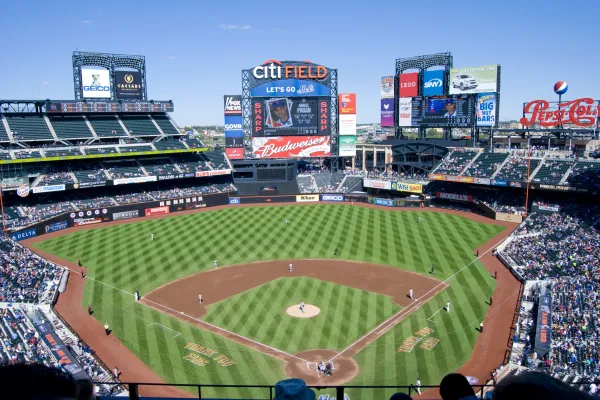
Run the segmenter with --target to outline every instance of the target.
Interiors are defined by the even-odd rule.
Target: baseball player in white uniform
[[[289,272],[292,272],[293,270],[293,265],[291,264],[289,264]]]
[[[301,300],[299,308],[302,313],[304,313],[304,311],[305,303],[302,301]]]
[[[409,297],[410,299],[414,299],[413,296],[414,292],[413,294],[413,290],[412,287],[409,291]]]
[[[422,220],[421,217],[418,217],[418,223],[421,223]]]
[[[446,310],[449,314],[450,311],[450,301],[447,302]]]
[[[289,226],[289,221],[286,217],[285,222],[286,227],[288,224]]]
[[[213,262],[213,264],[214,268],[218,268],[218,261],[215,259]]]
[[[202,304],[203,302],[202,296],[203,295],[199,294],[198,297],[199,304]]]
[[[416,390],[419,395],[421,395],[420,386],[421,388],[421,383],[419,378],[417,378],[415,385],[416,386]]]
[[[152,241],[154,238],[154,234],[152,233],[150,235]]]

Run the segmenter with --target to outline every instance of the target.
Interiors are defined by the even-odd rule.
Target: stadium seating
[[[340,189],[339,192],[346,193],[356,190],[362,190],[362,184],[363,178],[359,176],[351,176],[347,175],[344,182],[343,181],[343,185]]]
[[[197,139],[189,139],[185,141],[189,147],[190,148],[204,148],[206,147],[204,143]]]
[[[478,153],[473,151],[464,150],[456,150],[451,152],[448,156],[443,159],[439,165],[434,171],[435,173],[440,174],[458,175],[471,161]]]
[[[297,180],[298,185],[300,193],[313,193],[317,191],[316,185],[312,175],[303,175],[301,176],[297,176],[296,180]]]
[[[103,116],[99,115],[88,115],[87,118],[91,124],[94,130],[99,137],[116,137],[127,136],[126,132],[124,132],[122,127],[117,119],[114,115]]]
[[[167,150],[186,149],[185,143],[179,140],[176,140],[171,139],[167,140],[162,140],[154,142],[153,143],[157,150]]]
[[[4,125],[2,116],[0,114],[0,142],[8,142],[9,140],[9,138]]]
[[[82,154],[79,148],[64,148],[62,149],[46,149],[45,148],[44,153],[46,157],[54,157],[75,156],[82,156]]]
[[[116,147],[112,146],[105,146],[97,148],[85,147],[84,146],[84,150],[85,154],[107,154],[118,153]]]
[[[49,165],[44,175],[42,175],[37,183],[37,186],[45,186],[50,185],[71,183],[75,183],[73,176],[70,172],[66,171],[64,167]]]
[[[174,135],[179,135],[180,133],[174,126],[170,119],[164,114],[153,114],[152,116],[165,135],[169,136]]]
[[[505,160],[508,156],[508,153],[491,153],[487,152],[480,155],[468,168],[464,173],[465,176],[469,176],[483,178],[490,178],[496,171]]]
[[[108,179],[106,175],[98,162],[91,161],[89,162],[79,161],[81,162],[72,163],[70,167],[79,183],[83,183],[104,182]]]
[[[24,150],[20,151],[14,151],[14,155],[16,159],[38,158],[42,157],[39,150]]]
[[[523,181],[527,180],[528,168],[528,163],[530,164],[529,169],[531,175],[537,167],[541,160],[532,158],[529,162],[527,157],[522,157],[511,155],[511,158],[506,162],[502,168],[495,177],[495,179],[499,179],[511,181]]]
[[[150,143],[146,145],[142,145],[134,146],[129,145],[125,146],[119,146],[119,150],[123,153],[132,152],[146,152],[155,150],[151,147]]]
[[[532,179],[533,182],[537,182],[547,184],[558,184],[561,180],[565,174],[574,163],[570,160],[556,160],[546,159],[540,168]]]
[[[104,164],[108,172],[109,172],[113,179],[117,179],[137,177],[146,176],[146,175],[141,168],[138,163],[134,160],[119,160],[117,161],[105,161]]]
[[[224,153],[220,152],[205,152],[200,154],[203,158],[211,165],[213,169],[225,169],[230,168],[226,160]]]
[[[149,116],[144,114],[145,115],[120,115],[121,120],[128,130],[131,136],[159,136],[160,134],[156,127],[152,121]]]
[[[57,137],[60,139],[83,139],[92,138],[93,135],[83,117],[79,116],[49,116],[49,119],[53,127]]]
[[[106,196],[102,196],[100,197],[80,199],[74,199],[70,202],[80,210],[84,210],[94,208],[107,207],[114,206],[118,205],[114,198]]]
[[[12,158],[9,152],[6,152],[0,151],[0,159],[5,160],[7,160],[12,159]]]
[[[600,162],[596,161],[589,161],[581,160],[576,162],[572,169],[571,173],[568,177],[567,182],[571,185],[586,187],[593,187],[595,188],[600,187]]]
[[[6,119],[11,130],[15,141],[36,140],[52,140],[54,139],[49,129],[44,117],[37,115],[24,115],[20,116],[12,115],[6,115]]]
[[[179,174],[180,172],[176,168],[172,161],[168,158],[160,158],[156,159],[155,158],[151,159],[140,159],[139,162],[146,170],[149,174],[157,176],[164,175]]]

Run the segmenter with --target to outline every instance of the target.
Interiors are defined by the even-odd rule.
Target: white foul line
[[[429,321],[440,311],[445,308],[443,307],[442,307],[439,309],[427,319]]]
[[[146,326],[148,326],[148,327],[156,325],[160,326],[164,329],[170,330],[171,331],[175,333],[177,333],[174,337],[181,335],[181,333],[165,326],[159,323],[155,322],[152,323]]]

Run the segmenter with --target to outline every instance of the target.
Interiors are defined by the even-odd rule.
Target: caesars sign
[[[124,99],[142,99],[142,78],[140,72],[120,71],[115,71],[115,78],[116,94],[117,98]]]
[[[520,119],[520,123],[527,127],[537,124],[542,127],[552,127],[565,124],[571,124],[580,127],[592,127],[597,126],[599,106],[597,101],[590,98],[581,98],[575,100],[559,103],[555,102],[551,103],[544,100],[534,100],[524,105],[523,111],[524,117]]]

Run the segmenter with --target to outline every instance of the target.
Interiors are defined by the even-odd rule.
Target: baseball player
[[[434,267],[432,264],[431,267],[430,274],[435,275],[434,268]]]
[[[291,264],[289,264],[289,272],[292,272],[293,270],[293,265]]]
[[[289,226],[289,221],[286,217],[285,222],[286,227],[288,224]]]
[[[213,264],[214,268],[218,268],[218,261],[215,259],[213,262]]]
[[[412,287],[409,291],[409,298],[414,300],[413,295],[414,294],[413,291]]]
[[[107,323],[104,324],[105,334],[108,336],[110,333],[109,324]]]
[[[420,395],[421,395],[420,389],[421,385],[420,379],[418,377],[415,384],[415,385],[417,393]]]
[[[338,254],[338,248],[336,247],[334,251],[334,256],[337,256]]]
[[[152,233],[150,233],[151,240],[152,242],[154,238],[154,234]]]
[[[480,333],[484,332],[483,331],[483,320],[480,324]]]
[[[450,311],[450,301],[447,301],[446,311],[449,313]]]
[[[199,294],[198,297],[199,304],[202,304],[203,302],[202,296],[203,295]]]
[[[299,307],[299,308],[302,313],[304,313],[304,310],[305,304],[302,300]]]
[[[418,217],[418,223],[421,223],[422,219],[421,217]]]

